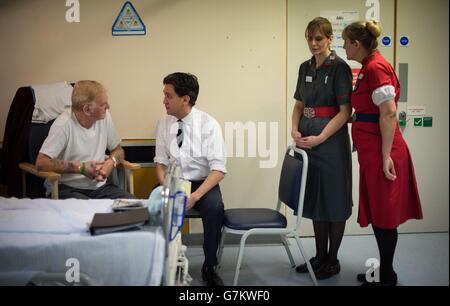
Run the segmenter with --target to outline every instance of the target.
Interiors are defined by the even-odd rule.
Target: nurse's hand
[[[302,137],[301,133],[297,130],[293,130],[292,132],[291,130],[291,136],[296,144],[299,146],[300,141]]]
[[[388,180],[393,181],[397,178],[395,169],[393,161],[391,157],[389,156],[383,158],[383,171],[385,175],[385,176]]]
[[[301,142],[300,140],[301,146],[299,147],[311,148],[315,147],[319,145],[323,142],[323,140],[321,136],[309,136],[301,138]]]

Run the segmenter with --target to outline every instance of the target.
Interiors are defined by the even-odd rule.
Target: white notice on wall
[[[407,109],[407,115],[410,116],[425,116],[426,114],[426,107],[424,106],[408,106]]]
[[[327,18],[332,24],[334,38],[332,43],[331,48],[336,51],[336,54],[348,63],[352,67],[360,68],[361,66],[358,62],[352,61],[347,60],[345,50],[343,49],[344,41],[342,37],[342,32],[346,26],[350,24],[355,21],[359,20],[359,11],[321,11],[320,16]]]

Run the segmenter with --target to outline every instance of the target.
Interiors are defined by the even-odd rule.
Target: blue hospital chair
[[[303,207],[308,167],[308,158],[306,152],[298,148],[291,146],[286,150],[279,181],[278,196],[278,201],[276,209],[258,208],[245,208],[229,209],[225,210],[224,224],[218,252],[218,260],[220,265],[226,234],[233,234],[241,235],[240,244],[234,278],[233,285],[237,285],[241,265],[246,241],[250,235],[279,235],[285,248],[292,267],[296,266],[286,238],[288,235],[294,237],[297,245],[303,258],[307,265],[309,273],[313,281],[314,285],[318,285],[307,255],[304,250],[298,235]],[[294,211],[296,218],[295,224],[291,227],[287,227],[287,218],[280,212],[282,203]]]

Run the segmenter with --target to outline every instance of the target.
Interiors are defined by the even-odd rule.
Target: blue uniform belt
[[[366,122],[378,123],[379,121],[379,114],[371,114],[355,113],[355,121]]]

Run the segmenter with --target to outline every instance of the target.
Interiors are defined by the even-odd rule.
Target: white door
[[[448,190],[449,182],[449,119],[449,45],[448,38],[449,16],[448,7],[450,3],[446,0],[398,0],[397,19],[397,73],[400,65],[407,64],[407,84],[402,82],[402,88],[406,102],[399,104],[399,110],[405,110],[414,106],[424,106],[426,115],[417,117],[420,123],[426,122],[420,117],[432,117],[432,127],[414,127],[414,117],[409,116],[403,135],[409,146],[413,160],[423,209],[424,219],[420,221],[410,221],[399,227],[402,232],[415,232],[448,231],[449,211],[449,194]],[[399,42],[402,36],[407,37],[410,43],[406,46],[402,46]],[[400,74],[401,80],[406,77]]]

